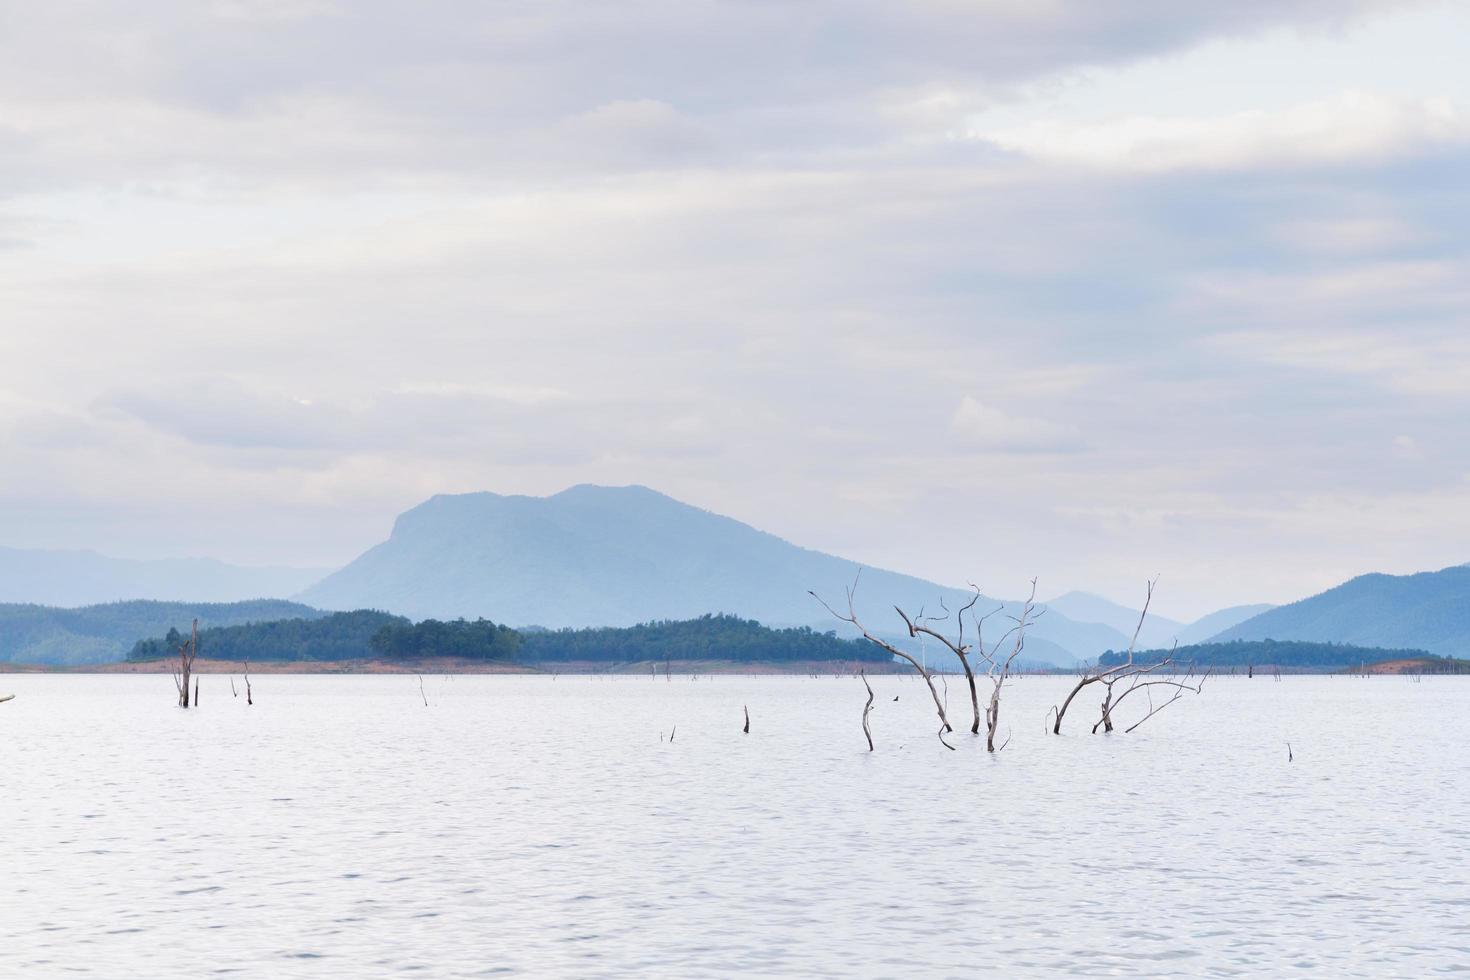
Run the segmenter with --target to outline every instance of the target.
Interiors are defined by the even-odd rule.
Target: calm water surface
[[[945,750],[917,680],[878,676],[872,755],[861,737],[862,684],[854,678],[425,677],[426,707],[414,676],[259,676],[254,707],[232,698],[226,678],[205,676],[201,709],[179,711],[168,676],[0,676],[0,691],[19,695],[0,707],[1,976],[191,977],[220,974],[266,977],[566,975],[592,977],[1085,975],[1417,977],[1470,971],[1470,683],[1464,678],[1217,678],[1128,737],[1086,735],[1097,697],[1080,698],[1068,736],[1044,735],[1044,714],[1070,686],[1063,678],[1022,678],[1002,707],[1012,743],[996,758],[963,733]],[[960,682],[949,680],[953,713],[965,718]],[[753,732],[739,731],[748,703]]]

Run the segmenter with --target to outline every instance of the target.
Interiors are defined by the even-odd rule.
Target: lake
[[[169,676],[0,675],[0,753],[5,886],[0,889],[0,976],[303,977],[562,975],[584,977],[856,976],[1420,976],[1470,969],[1470,678],[1216,677],[1130,735],[1087,735],[1099,697],[1080,695],[1062,738],[1045,733],[1045,714],[1071,687],[1068,678],[1023,677],[1008,687],[1000,724],[1012,741],[994,757],[970,734],[962,678],[947,679],[957,752],[938,743],[932,705],[917,677],[875,676],[874,753],[861,736],[862,683],[853,677],[425,676],[380,676],[257,676],[254,706],[232,697],[226,677],[204,676],[200,708],[180,711]]]

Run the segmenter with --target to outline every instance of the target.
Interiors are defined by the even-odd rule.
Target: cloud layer
[[[1467,75],[1399,77],[1399,39],[1423,36],[1417,71],[1466,18],[1451,6],[1408,3],[856,3],[414,4],[233,0],[150,5],[146,18],[112,3],[0,6],[0,467],[0,542],[318,564],[346,559],[384,533],[395,512],[434,492],[476,489],[542,493],[578,482],[643,482],[819,548],[1001,593],[1030,578],[1118,595],[1163,570],[1181,614],[1240,601],[1289,599],[1365,569],[1404,570],[1466,560],[1467,201]],[[1232,97],[1219,60],[1248,72],[1269,46],[1379,52],[1377,72],[1333,68]],[[1118,80],[1143,65],[1150,83],[1141,95]]]

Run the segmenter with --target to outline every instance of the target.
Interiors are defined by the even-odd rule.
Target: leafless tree
[[[247,697],[247,705],[253,705],[253,695],[248,670],[248,660],[243,661],[243,679],[246,687]]]
[[[748,704],[744,708],[744,720],[743,733],[748,734],[750,730],[750,719],[748,709]]]
[[[1101,707],[1101,716],[1091,730],[1096,733],[1100,726],[1106,733],[1114,730],[1112,714],[1123,700],[1137,691],[1144,691],[1148,701],[1148,710],[1144,717],[1126,729],[1125,734],[1130,733],[1150,718],[1179,699],[1185,693],[1199,693],[1208,674],[1192,685],[1173,676],[1161,677],[1152,673],[1176,667],[1176,662],[1172,656],[1154,664],[1136,666],[1129,671],[1112,675],[1103,681],[1106,691]],[[1167,700],[1157,704],[1154,700],[1154,688],[1161,688],[1171,695]],[[1126,681],[1126,685],[1121,693],[1114,696],[1114,686]]]
[[[973,608],[982,597],[979,589],[972,585],[975,594],[956,614],[957,636],[952,640],[932,625],[948,621],[948,610],[941,597],[940,603],[946,614],[941,617],[924,617],[922,609],[916,617],[910,618],[902,609],[895,607],[899,615],[904,621],[911,639],[927,636],[937,639],[957,657],[966,676],[972,704],[972,734],[978,734],[980,725],[980,710],[976,679],[968,656],[976,649],[967,643],[965,617],[968,612],[973,617]],[[986,618],[1001,611],[1002,607],[974,620],[977,642],[982,642],[981,628]]]
[[[1036,579],[1032,578],[1031,587],[1020,616],[1010,617],[1014,625],[999,639],[991,650],[987,652],[980,637],[977,623],[977,648],[988,664],[987,677],[993,686],[986,712],[987,738],[987,752],[996,752],[995,738],[998,728],[1001,695],[1004,685],[1009,678],[1015,661],[1023,651],[1026,631],[1044,611],[1038,613],[1035,606]],[[1009,641],[1011,645],[1009,653],[1002,658],[1001,649]]]
[[[867,681],[865,671],[861,671],[860,676],[867,691],[867,697],[862,716],[862,727],[869,746],[870,752],[874,750],[874,745],[868,720],[868,716],[873,707],[874,695],[871,687]]]
[[[1079,680],[1060,707],[1055,709],[1055,718],[1052,729],[1053,734],[1060,734],[1062,722],[1068,709],[1075,698],[1086,686],[1105,681],[1110,677],[1132,668],[1134,651],[1138,636],[1148,612],[1156,580],[1149,580],[1146,584],[1146,600],[1133,636],[1128,648],[1125,662],[1108,669],[1095,668],[1084,670]]]
[[[196,619],[194,619],[190,638],[182,643],[179,648],[180,665],[174,672],[174,678],[178,692],[179,705],[186,709],[190,707],[190,681],[197,649],[198,632]],[[197,704],[197,683],[196,685],[195,703]]]
[[[932,675],[925,666],[908,653],[899,649],[892,644],[875,636],[859,621],[855,609],[855,594],[861,572],[846,591],[848,610],[847,616],[839,613],[814,592],[808,592],[837,619],[849,623],[859,630],[864,638],[888,652],[912,665],[925,681],[941,722],[940,733],[952,730],[940,695],[934,684]]]
[[[1136,644],[1150,606],[1157,579],[1146,582],[1146,599],[1123,662],[1105,669],[1099,666],[1086,670],[1060,707],[1055,709],[1055,718],[1052,727],[1053,734],[1060,734],[1063,720],[1075,697],[1085,688],[1094,684],[1102,684],[1106,692],[1100,706],[1100,717],[1091,730],[1095,733],[1101,728],[1105,733],[1114,731],[1113,713],[1121,702],[1137,691],[1144,691],[1150,707],[1144,717],[1126,729],[1125,734],[1131,732],[1186,693],[1199,693],[1207,676],[1190,685],[1188,676],[1183,681],[1173,675],[1166,677],[1155,672],[1163,672],[1177,665],[1173,655],[1153,664],[1135,663]],[[1172,695],[1161,704],[1154,701],[1154,688],[1166,690]],[[1115,690],[1120,684],[1124,685],[1120,694]]]

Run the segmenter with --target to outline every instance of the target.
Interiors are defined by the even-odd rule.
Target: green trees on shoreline
[[[531,664],[563,662],[619,663],[678,660],[716,660],[752,663],[813,660],[886,661],[888,655],[874,645],[804,628],[773,629],[750,620],[721,614],[680,621],[658,621],[630,627],[519,631],[483,619],[418,622],[374,610],[335,613],[319,619],[292,619],[200,630],[200,657],[236,661],[331,661],[367,659],[404,660],[445,657]],[[177,653],[172,634],[138,641],[128,656],[129,661],[157,660]]]
[[[1135,652],[1134,661],[1142,663],[1152,663],[1171,658],[1177,663],[1189,663],[1200,669],[1226,667],[1281,668],[1291,670],[1324,671],[1342,670],[1389,660],[1419,660],[1438,661],[1443,659],[1418,649],[1388,649],[1319,642],[1269,640],[1235,641],[1197,644],[1173,650],[1158,650]],[[1125,662],[1126,653],[1108,651],[1098,658],[1098,666],[1107,667]]]

